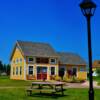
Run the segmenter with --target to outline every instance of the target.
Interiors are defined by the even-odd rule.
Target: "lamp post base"
[[[90,88],[89,93],[89,100],[94,100],[94,90],[93,89],[91,90]]]

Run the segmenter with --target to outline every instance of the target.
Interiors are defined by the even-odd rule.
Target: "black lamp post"
[[[96,4],[91,0],[84,0],[82,1],[84,2],[80,3],[80,7],[84,16],[86,17],[87,21],[88,36],[88,50],[89,64],[89,100],[94,100],[94,94],[93,83],[92,70],[92,54],[91,41],[91,18],[94,14],[96,8]]]

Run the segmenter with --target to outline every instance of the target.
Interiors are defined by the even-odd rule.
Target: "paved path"
[[[89,88],[89,81],[87,81],[83,83],[66,83],[66,87],[69,88]],[[94,81],[93,84],[94,88],[99,88],[100,90],[100,86],[98,86],[96,81]]]

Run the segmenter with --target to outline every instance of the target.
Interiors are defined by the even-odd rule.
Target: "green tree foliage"
[[[100,78],[100,68],[98,68],[97,67],[96,72]]]
[[[8,74],[6,75],[10,75],[10,67],[12,67],[8,64],[2,64],[2,61],[0,61],[0,74],[4,72]]]
[[[7,69],[6,68],[7,75],[10,75],[10,69],[11,67],[9,63],[6,67]]]
[[[1,60],[0,63],[0,74],[3,70],[3,65]]]

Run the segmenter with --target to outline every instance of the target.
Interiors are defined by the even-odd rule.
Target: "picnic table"
[[[32,82],[32,84],[30,88],[28,90],[27,88],[27,93],[30,95],[32,95],[32,91],[40,91],[40,93],[44,92],[45,90],[45,92],[49,91],[53,93],[53,94],[59,92],[61,92],[62,95],[64,95],[64,92],[65,88],[64,90],[63,85],[66,83],[62,82],[49,82],[43,81],[45,82]]]

